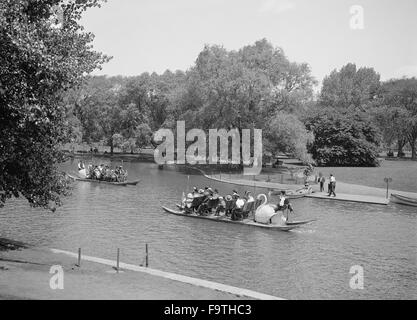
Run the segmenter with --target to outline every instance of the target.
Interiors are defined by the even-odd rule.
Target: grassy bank
[[[80,268],[76,266],[76,259],[63,254],[57,254],[46,248],[36,248],[10,240],[0,239],[0,299],[103,299],[107,300],[130,299],[178,300],[187,299],[197,300],[202,299],[212,300],[235,299],[244,298],[232,294],[151,275],[139,272],[124,270],[118,273],[112,267],[97,263],[82,261]],[[60,265],[64,271],[64,289],[53,290],[50,286],[50,279],[54,275],[50,273],[51,266]]]

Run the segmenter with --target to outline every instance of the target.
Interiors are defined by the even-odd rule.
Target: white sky
[[[360,66],[374,67],[384,80],[394,77],[409,76],[417,76],[417,0],[230,0],[109,0],[100,8],[91,9],[84,15],[83,23],[87,30],[97,35],[94,44],[97,49],[115,58],[95,74],[122,75],[137,75],[147,71],[161,73],[168,69],[173,71],[178,69],[185,70],[192,65],[205,44],[221,44],[228,50],[237,49],[266,37],[275,47],[281,47],[291,61],[306,62],[310,64],[314,76],[320,81],[335,68],[339,68],[349,62],[353,62]],[[354,30],[350,29],[351,5],[361,5],[364,10],[364,30]]]

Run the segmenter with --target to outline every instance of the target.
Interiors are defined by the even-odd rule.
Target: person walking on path
[[[335,189],[336,187],[336,180],[334,176],[332,175],[334,174],[330,174],[330,185],[329,196],[328,194],[329,198],[333,193],[334,197],[336,197]]]
[[[319,178],[320,186],[320,192],[324,192],[324,186],[325,180],[326,180],[324,176],[323,176]]]

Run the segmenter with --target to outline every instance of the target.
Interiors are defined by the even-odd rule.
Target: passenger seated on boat
[[[215,199],[219,198],[219,193],[217,189],[214,189],[213,194],[212,192],[212,197]]]
[[[204,192],[203,193],[203,199],[200,206],[197,211],[200,214],[208,214],[211,209],[209,202],[213,197],[214,192],[213,191],[210,187],[206,187]],[[215,200],[218,201],[218,200],[219,199]],[[216,205],[217,207],[217,204]]]
[[[112,182],[112,171],[108,165],[106,165],[103,171],[103,179],[108,182]]]
[[[213,209],[216,209],[218,205],[220,199],[211,197],[202,203],[198,210],[198,213],[202,215],[204,215],[211,214]]]
[[[199,198],[201,198],[201,203],[203,203],[207,200],[209,196],[208,197],[208,192],[201,189],[199,191]]]
[[[101,173],[98,166],[95,166],[94,171],[94,179],[99,180],[101,179]]]
[[[193,187],[193,192],[192,193],[193,197],[198,197],[199,195],[199,193],[197,187]]]
[[[231,195],[227,195],[225,200],[226,204],[225,212],[227,217],[228,216],[231,215],[235,207],[236,201]]]
[[[192,206],[194,199],[194,197],[192,193],[188,193],[186,198],[184,200],[182,204],[185,213],[188,214],[192,213]]]
[[[208,197],[212,196],[214,192],[213,192],[212,188],[208,187],[205,187],[204,194],[204,196]]]
[[[199,191],[199,195],[201,195],[197,197],[193,197],[193,200],[189,209],[189,213],[193,213],[198,210],[198,209],[201,205],[205,199],[205,197]],[[201,189],[200,191],[202,191]]]
[[[241,220],[243,217],[243,208],[245,204],[245,203],[244,199],[240,198],[240,196],[241,195],[237,194],[234,196],[236,200],[234,211],[233,209],[232,212],[231,219],[235,221],[237,220]]]
[[[219,199],[219,203],[216,209],[216,213],[214,214],[219,217],[221,212],[224,216],[226,212],[226,202],[224,198],[225,197],[220,196]]]
[[[87,179],[91,179],[93,176],[94,175],[93,168],[92,164],[91,163],[87,166],[86,173],[86,177]]]
[[[245,193],[245,197],[244,197],[247,202],[253,202],[255,201],[253,197],[254,196],[252,196],[250,191],[246,191]]]
[[[115,170],[115,173],[117,178],[117,182],[122,182],[126,181],[127,177],[127,172],[125,169],[124,171],[122,166],[118,166]]]
[[[244,219],[249,217],[249,213],[250,214],[253,212],[255,203],[254,201],[248,202],[250,201],[247,201],[244,206],[242,210],[242,216]]]
[[[289,200],[286,196],[285,197],[286,193],[285,191],[281,191],[280,200],[276,207],[275,211],[284,211],[288,209],[291,212],[293,212],[293,210],[292,206],[289,201]]]

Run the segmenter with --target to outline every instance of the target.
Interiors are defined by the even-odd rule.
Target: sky
[[[154,72],[161,73],[167,70],[186,70],[192,66],[205,44],[222,45],[229,50],[237,50],[258,40],[265,38],[276,47],[282,48],[290,61],[309,63],[314,77],[320,82],[334,69],[339,69],[350,61],[360,67],[373,67],[381,76],[382,80],[407,76],[417,76],[417,0],[220,0],[109,0],[100,8],[89,9],[81,20],[86,30],[95,33],[94,48],[114,57],[112,61],[106,64],[101,71],[95,71],[96,75],[138,75],[144,72]]]

